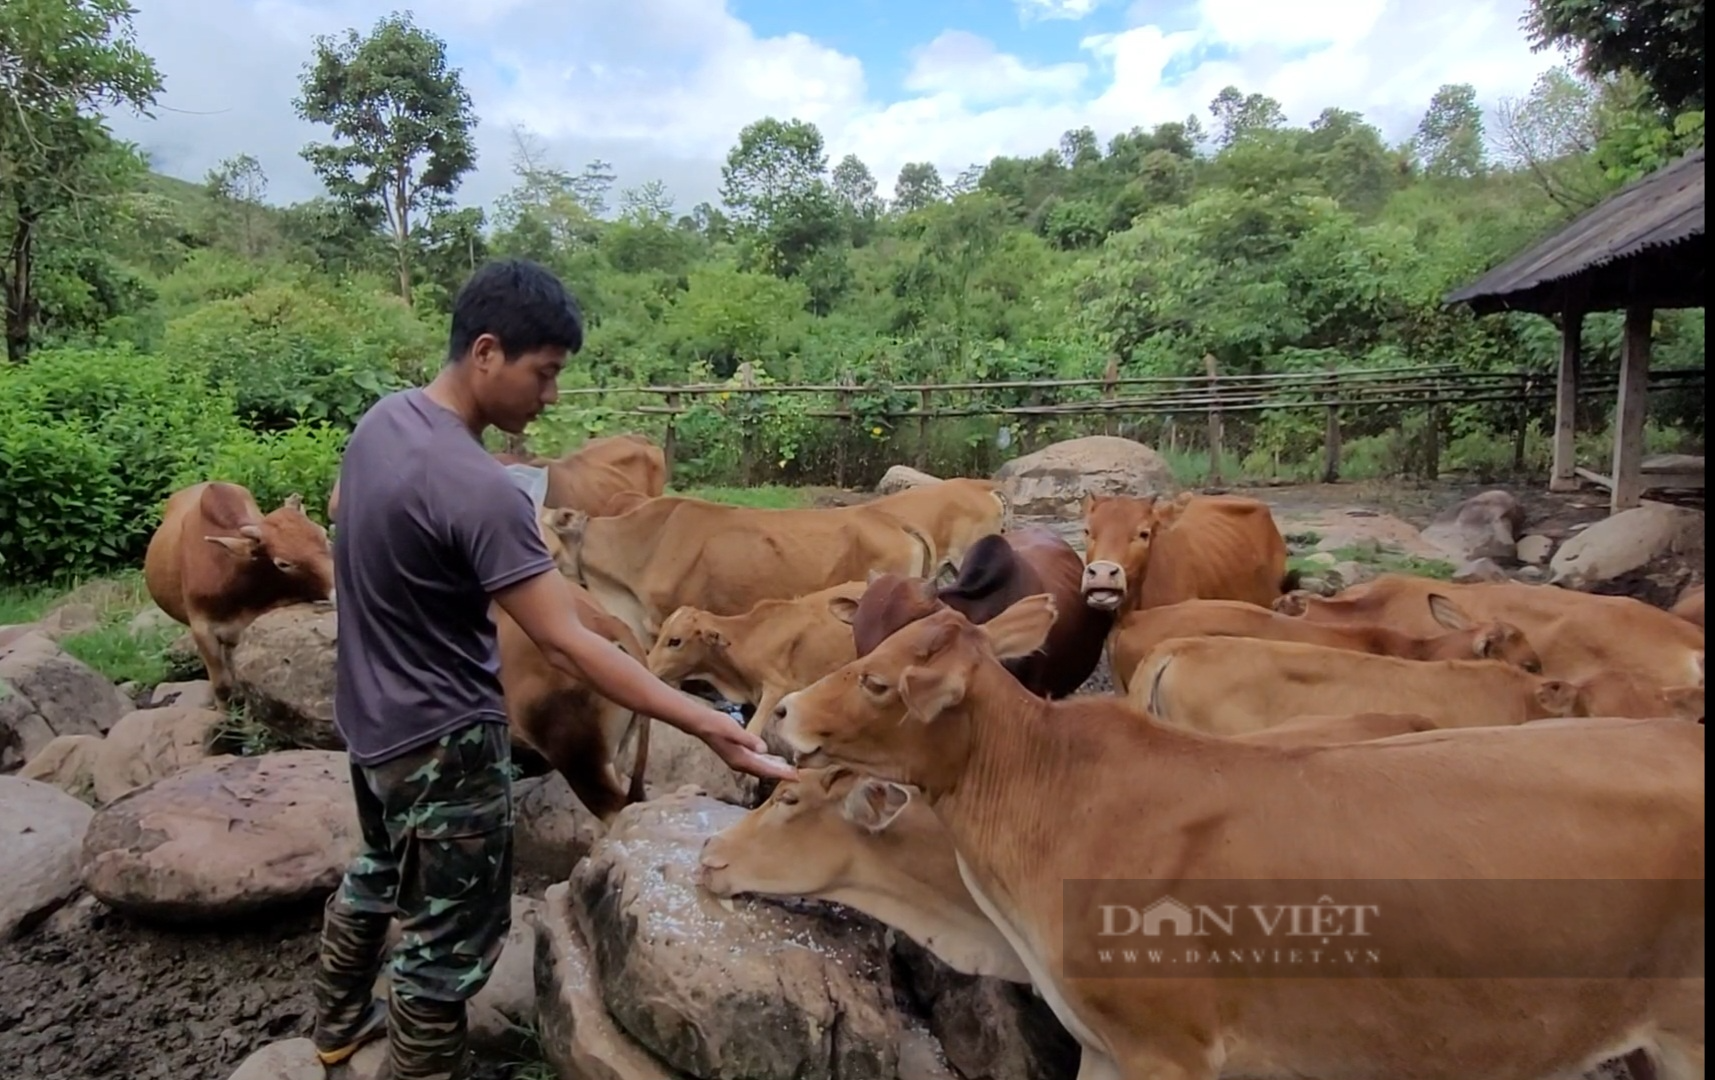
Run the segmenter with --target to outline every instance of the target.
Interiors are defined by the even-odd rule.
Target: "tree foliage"
[[[1659,104],[1671,113],[1703,109],[1705,92],[1705,29],[1703,0],[1531,0],[1524,22],[1535,48],[1568,47],[1578,49],[1585,72],[1593,76],[1613,76],[1629,73],[1642,78]]]

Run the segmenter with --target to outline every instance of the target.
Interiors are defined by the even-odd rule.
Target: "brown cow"
[[[1698,584],[1686,589],[1672,608],[1671,613],[1697,626],[1700,630],[1704,628],[1704,585]]]
[[[1521,628],[1541,658],[1544,675],[1574,681],[1607,672],[1623,672],[1646,678],[1663,687],[1702,685],[1703,631],[1666,611],[1630,597],[1591,594],[1549,585],[1530,585],[1514,582],[1453,584],[1415,575],[1387,574],[1326,599],[1295,592],[1276,601],[1275,609],[1285,614],[1327,624],[1383,624],[1406,633],[1424,635],[1438,632],[1425,599],[1434,592],[1451,597],[1474,620],[1502,619]]]
[[[763,599],[791,599],[847,582],[863,580],[871,569],[921,575],[932,572],[938,556],[931,540],[919,530],[892,515],[865,505],[820,509],[765,509],[727,505],[688,497],[655,497],[617,516],[595,517],[577,510],[551,509],[548,524],[558,537],[567,574],[589,590],[601,606],[628,624],[639,639],[652,646],[665,619],[680,607],[693,607],[720,615],[742,614]]]
[[[1228,599],[1268,606],[1286,590],[1296,587],[1296,573],[1287,573],[1286,546],[1267,505],[1257,500],[1234,496],[1205,496],[1186,493],[1173,500],[1119,496],[1086,496],[1083,503],[1086,569],[1081,587],[1089,606],[1123,615],[1131,611],[1163,606],[1191,599]]]
[[[628,433],[592,439],[560,458],[539,462],[547,468],[547,488],[544,503],[547,507],[580,510],[593,515],[606,514],[609,501],[622,492],[637,491],[650,498],[662,496],[667,482],[667,466],[663,450],[646,437]]]
[[[502,451],[490,451],[490,456],[503,465],[522,465],[539,468],[543,468],[553,460],[534,456],[526,457]],[[336,512],[339,500],[339,484],[337,476],[331,490],[327,507],[327,516],[329,521],[337,524]]]
[[[866,505],[888,512],[913,525],[930,537],[941,558],[935,577],[945,568],[957,571],[973,544],[986,537],[1002,533],[1010,520],[1010,508],[996,481],[957,477],[909,488],[869,501]]]
[[[286,605],[333,600],[334,592],[333,560],[327,531],[303,513],[301,496],[293,493],[275,510],[263,516],[251,493],[241,485],[210,480],[185,487],[170,496],[144,556],[144,576],[149,595],[167,616],[189,627],[219,702],[227,701],[231,690],[230,655],[242,632],[261,614]]]
[[[1083,564],[1076,550],[1050,529],[1032,525],[982,538],[971,548],[955,583],[937,588],[932,581],[874,574],[858,603],[837,599],[830,604],[836,616],[850,623],[857,656],[865,655],[903,626],[947,605],[980,625],[1025,597],[1045,592],[1055,598],[1060,613],[1041,654],[1009,660],[1005,665],[1031,692],[1057,698],[1072,694],[1087,680],[1099,662],[1113,621],[1112,613],[1080,603]]]
[[[490,605],[497,633],[501,685],[515,745],[540,755],[552,769],[560,773],[587,810],[606,825],[626,806],[643,800],[651,725],[650,720],[598,694],[584,681],[554,666],[500,605]],[[642,663],[645,651],[624,624],[600,608],[584,589],[568,581],[577,617],[586,627]],[[621,783],[613,764],[629,728],[636,731],[636,750],[629,786]]]
[[[740,615],[721,616],[691,607],[681,607],[663,623],[659,637],[648,655],[647,664],[656,677],[676,686],[693,679],[708,682],[727,700],[756,707],[747,729],[757,731],[783,694],[807,685],[854,658],[852,630],[830,610],[830,604],[860,596],[866,587],[860,582],[848,582],[791,600],[765,599]]]
[[[1430,592],[1426,601],[1436,622],[1446,629],[1443,633],[1427,637],[1404,633],[1386,626],[1360,623],[1324,624],[1291,617],[1248,602],[1223,600],[1193,600],[1129,613],[1114,630],[1110,644],[1115,687],[1124,694],[1139,663],[1158,643],[1175,637],[1228,636],[1293,641],[1415,660],[1492,659],[1510,663],[1528,672],[1541,673],[1541,661],[1520,629],[1496,619],[1477,626],[1448,596]]]
[[[1039,650],[1054,620],[1052,601],[1039,596],[978,627],[948,610],[910,624],[872,653],[783,700],[776,725],[805,768],[842,764],[897,786],[882,809],[897,815],[921,797],[948,831],[970,895],[1013,946],[1045,1001],[1083,1049],[1083,1080],[1386,1078],[1390,1080],[1530,1080],[1573,1076],[1640,1046],[1670,1080],[1701,1078],[1705,1035],[1705,728],[1676,721],[1612,721],[1579,725],[1434,731],[1330,746],[1248,744],[1164,728],[1111,696],[1048,701],[1026,692],[998,661]],[[1379,902],[1380,915],[1360,924],[1357,912]],[[1148,938],[1152,907],[1166,934]]]

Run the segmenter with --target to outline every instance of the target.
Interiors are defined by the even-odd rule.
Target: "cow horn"
[[[286,508],[296,511],[301,512],[303,507],[303,500],[301,494],[294,492],[286,497],[283,504]]]

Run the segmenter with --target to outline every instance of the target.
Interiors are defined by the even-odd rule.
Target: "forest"
[[[1032,157],[999,157],[950,177],[923,161],[881,178],[855,156],[833,157],[813,123],[763,116],[742,129],[726,158],[719,202],[683,207],[658,180],[616,176],[610,163],[552,161],[531,131],[513,131],[512,189],[490,209],[458,205],[460,185],[476,166],[474,109],[441,39],[406,13],[307,44],[298,113],[325,134],[301,152],[325,186],[321,197],[290,206],[271,201],[263,166],[241,147],[197,183],[155,173],[142,149],[114,138],[102,110],[154,108],[164,75],[132,38],[124,0],[8,0],[0,9],[0,269],[8,361],[0,365],[0,580],[43,583],[136,564],[170,490],[207,477],[246,483],[266,508],[295,491],[320,515],[349,429],[380,395],[429,379],[442,360],[450,299],[469,270],[491,256],[524,255],[558,271],[584,307],[589,343],[563,375],[561,401],[525,435],[532,453],[559,454],[591,436],[629,430],[661,436],[663,416],[625,411],[660,397],[578,389],[718,383],[841,385],[852,421],[828,420],[829,396],[739,393],[688,398],[675,424],[674,486],[829,483],[835,456],[853,484],[917,455],[913,384],[1186,375],[1423,368],[1552,372],[1559,332],[1540,315],[1474,317],[1441,298],[1616,189],[1703,144],[1702,0],[1624,0],[1598,19],[1584,0],[1534,0],[1524,31],[1535,44],[1576,48],[1578,63],[1546,72],[1526,96],[1485,111],[1474,85],[1441,86],[1408,140],[1391,144],[1355,102],[1331,102],[1307,126],[1294,126],[1271,97],[1228,86],[1201,113],[1101,137],[1080,127]],[[1545,470],[1552,404],[1468,404],[1438,411],[1440,468],[1483,475]],[[930,424],[921,460],[936,475],[985,473],[1025,447],[1102,429],[1102,420],[1019,421],[974,414]],[[1277,410],[1235,416],[1226,424],[1227,477],[1311,479],[1323,440],[1320,410]],[[1407,475],[1415,466],[1424,412],[1375,409],[1344,416],[1348,476]],[[1702,445],[1702,390],[1652,399],[1650,450]],[[1658,313],[1657,367],[1702,368],[1704,319],[1700,310]],[[1618,316],[1585,322],[1585,362],[1596,373],[1615,369]],[[1200,476],[1197,424],[1173,435],[1174,466]],[[1120,431],[1163,446],[1162,417],[1125,416]],[[992,406],[1041,401],[1043,391],[1014,387],[972,397]],[[1599,455],[1610,401],[1592,400],[1583,430]]]

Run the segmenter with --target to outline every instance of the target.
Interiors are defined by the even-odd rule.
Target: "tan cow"
[[[173,493],[165,503],[162,520],[147,546],[144,561],[145,585],[152,599],[170,618],[189,627],[219,702],[227,701],[231,692],[230,657],[243,631],[264,612],[290,604],[333,600],[334,570],[328,531],[303,513],[301,496],[292,494],[279,507],[264,516],[248,489],[233,483],[210,481],[190,485]]]
[[[1414,575],[1388,574],[1327,599],[1294,593],[1277,601],[1275,610],[1316,622],[1335,624],[1384,624],[1405,633],[1425,635],[1437,632],[1426,602],[1430,593],[1449,596],[1474,620],[1501,619],[1520,627],[1538,653],[1546,676],[1575,680],[1610,671],[1633,673],[1666,687],[1702,684],[1703,633],[1700,629],[1666,611],[1630,597],[1597,595],[1548,585],[1529,585],[1513,582],[1453,584]]]
[[[1267,505],[1257,500],[1233,496],[1208,496],[1186,493],[1173,500],[1119,496],[1086,496],[1083,503],[1086,571],[1081,588],[1088,605],[1120,615],[1192,599],[1227,599],[1268,606],[1295,583],[1286,566],[1287,549]]]
[[[643,800],[651,727],[649,719],[595,692],[586,681],[555,667],[522,629],[498,604],[490,607],[496,625],[501,684],[514,742],[540,755],[552,769],[560,773],[590,813],[606,824],[626,806]],[[584,625],[641,663],[646,655],[637,639],[622,622],[601,609],[584,589],[568,581],[575,613]],[[613,765],[627,733],[635,730],[636,750],[629,784],[622,783]]]
[[[1010,519],[1010,508],[997,482],[983,479],[956,477],[907,489],[869,501],[866,505],[886,511],[915,526],[932,540],[940,556],[936,575],[943,569],[959,570],[968,549],[985,536],[1003,533]]]
[[[1412,660],[1489,659],[1507,662],[1529,672],[1541,673],[1541,661],[1520,629],[1496,618],[1477,626],[1449,597],[1429,592],[1426,605],[1444,632],[1428,637],[1405,633],[1383,625],[1354,623],[1324,624],[1291,617],[1248,602],[1224,600],[1193,600],[1129,613],[1108,638],[1115,686],[1124,693],[1138,664],[1158,643],[1175,637],[1228,636],[1294,641]]]
[[[791,599],[865,577],[872,569],[924,576],[936,565],[937,553],[931,540],[915,527],[867,505],[822,509],[764,509],[734,506],[685,497],[656,497],[617,516],[593,517],[579,510],[552,509],[546,521],[559,540],[562,566],[571,578],[585,586],[604,608],[629,625],[640,640],[653,645],[666,618],[681,607],[694,607],[719,615],[739,615],[764,599]]]
[[[868,585],[863,581],[843,583],[799,598],[762,600],[742,614],[722,616],[686,606],[675,611],[664,623],[646,662],[652,673],[674,686],[693,679],[709,682],[728,701],[756,706],[746,729],[757,732],[782,695],[809,684],[855,658],[852,628],[830,611],[833,600],[859,601]]]
[[[1671,609],[1671,613],[1693,624],[1701,630],[1704,628],[1704,585],[1698,584],[1685,590]]]
[[[602,514],[611,499],[623,492],[639,492],[650,498],[662,496],[667,482],[667,466],[663,450],[646,437],[628,433],[592,439],[560,458],[543,461],[547,471],[547,487],[544,503],[548,507],[580,510],[593,515]]]
[[[1250,745],[1166,728],[1111,696],[1048,701],[1026,692],[998,661],[1039,649],[1055,616],[1051,600],[1032,597],[980,627],[948,609],[907,625],[872,653],[781,701],[779,728],[806,768],[842,764],[900,786],[889,808],[923,798],[950,835],[965,887],[1018,953],[1039,992],[1083,1049],[1082,1080],[1340,1080],[1531,1080],[1574,1076],[1641,1046],[1668,1080],[1702,1078],[1704,1053],[1705,837],[1704,727],[1676,721],[1612,721],[1585,725],[1449,730],[1327,746]],[[1163,937],[1133,936],[1139,924],[1165,927]]]
[[[1133,674],[1127,699],[1165,724],[1222,736],[1258,731],[1300,716],[1384,712],[1417,713],[1446,728],[1511,725],[1552,717],[1588,716],[1665,717],[1677,712],[1643,684],[1614,673],[1601,673],[1577,682],[1548,679],[1495,660],[1409,660],[1291,641],[1250,638],[1189,637],[1166,640],[1150,652]]]

